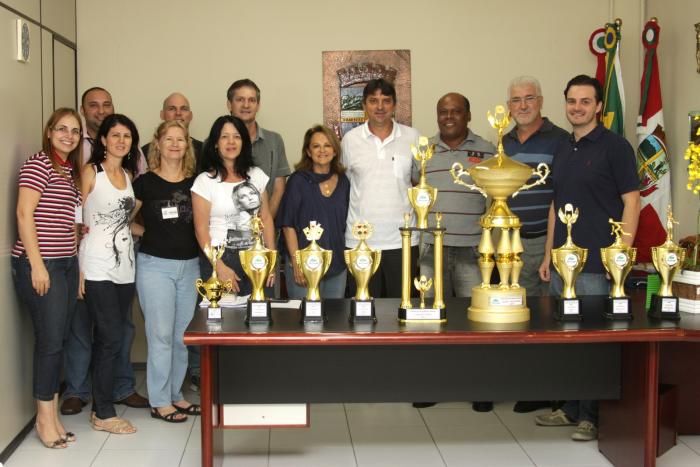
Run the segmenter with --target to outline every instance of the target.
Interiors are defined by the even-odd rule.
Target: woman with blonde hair
[[[184,399],[181,389],[187,368],[188,356],[184,340],[184,332],[193,316],[197,295],[193,284],[199,276],[198,247],[195,235],[190,190],[194,181],[195,159],[187,128],[178,121],[164,121],[156,128],[148,154],[150,171],[135,180],[136,211],[142,212],[144,229],[137,260],[136,283],[139,299],[144,315],[148,350],[147,371],[147,384],[152,417],[170,423],[186,422],[188,415],[200,415],[200,407]]]
[[[75,223],[82,200],[78,189],[82,127],[79,115],[73,109],[59,108],[49,118],[42,133],[43,147],[40,152],[30,157],[22,166],[19,173],[19,193],[16,212],[19,237],[12,250],[11,256],[12,275],[17,293],[28,309],[34,326],[33,395],[37,404],[36,432],[45,447],[56,449],[65,448],[67,442],[75,442],[75,434],[66,431],[58,416],[58,394],[64,347],[77,302],[79,282],[79,272]]]

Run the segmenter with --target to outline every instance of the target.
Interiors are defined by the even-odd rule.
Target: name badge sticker
[[[160,210],[162,211],[162,216],[163,220],[172,219],[177,219],[178,217],[178,207],[176,206],[166,206],[168,207],[164,207]]]

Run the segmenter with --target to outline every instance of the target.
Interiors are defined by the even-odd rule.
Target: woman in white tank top
[[[132,238],[129,225],[135,201],[131,180],[137,169],[138,145],[138,133],[133,122],[124,115],[114,114],[107,117],[100,126],[91,157],[82,172],[82,190],[84,198],[83,220],[88,230],[81,243],[79,254],[81,269],[80,293],[85,299],[94,324],[93,369],[93,404],[91,422],[94,429],[119,434],[133,433],[137,430],[130,422],[117,416],[112,401],[115,363],[122,344],[126,319],[134,294],[135,265]]]

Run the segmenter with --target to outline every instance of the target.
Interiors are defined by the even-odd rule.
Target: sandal
[[[37,433],[37,436],[42,444],[47,448],[52,449],[63,449],[67,447],[66,440],[60,437],[56,440],[52,441],[45,441],[39,436],[38,429],[37,425],[35,423],[35,429]]]
[[[76,441],[76,435],[72,432],[66,432],[65,434],[60,436],[62,440],[63,440],[68,443],[72,443]]]
[[[201,415],[201,409],[200,405],[196,404],[191,404],[187,407],[180,407],[176,405],[173,405],[177,411],[178,412],[187,415],[197,416]]]
[[[151,408],[151,417],[153,418],[162,420],[169,423],[181,423],[187,421],[188,417],[182,413],[177,409],[165,415],[160,413],[157,408]],[[180,418],[177,417],[180,416]]]
[[[115,434],[131,434],[137,431],[135,427],[127,420],[115,416],[104,420],[93,415],[91,422],[92,428],[97,431],[104,431]]]

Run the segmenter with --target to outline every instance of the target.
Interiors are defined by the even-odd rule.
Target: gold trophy
[[[573,224],[577,221],[579,214],[578,208],[574,209],[568,202],[563,209],[559,209],[558,214],[559,220],[567,226],[567,235],[566,242],[558,248],[552,250],[552,261],[564,284],[561,296],[557,298],[557,308],[554,315],[557,320],[581,320],[580,301],[575,292],[575,284],[577,277],[584,267],[587,257],[588,249],[579,247],[573,243],[571,232]]]
[[[222,256],[225,250],[224,244],[214,247],[207,245],[204,248],[204,252],[209,261],[212,266],[213,270],[211,277],[205,282],[200,278],[196,280],[195,284],[197,292],[201,296],[209,301],[207,317],[207,322],[220,322],[222,319],[222,312],[218,302],[224,293],[232,289],[232,280],[222,281],[217,277],[216,265],[218,261]]]
[[[344,259],[349,271],[355,279],[356,283],[356,294],[351,300],[351,305],[350,320],[354,322],[361,321],[376,321],[374,301],[369,292],[368,287],[370,279],[378,269],[381,259],[381,250],[373,250],[367,245],[366,241],[371,235],[373,231],[372,225],[365,221],[354,223],[352,230],[352,235],[360,241],[354,249],[344,251]]]
[[[266,248],[263,244],[262,235],[262,231],[264,227],[261,219],[256,215],[250,221],[254,243],[252,247],[247,250],[238,252],[243,270],[250,279],[252,284],[252,292],[248,300],[247,307],[246,322],[267,322],[271,321],[271,309],[270,302],[265,298],[264,289],[267,279],[274,270],[277,257],[277,251]]]
[[[323,228],[315,221],[311,221],[308,227],[304,228],[303,231],[308,241],[312,242],[306,248],[296,251],[295,256],[295,260],[297,264],[302,271],[307,283],[307,293],[302,302],[302,321],[323,321],[324,318],[319,286],[321,280],[328,270],[332,261],[332,250],[326,250],[320,247],[316,241],[319,240],[323,233]]]
[[[681,267],[685,259],[686,250],[673,242],[673,224],[678,223],[673,217],[671,206],[669,203],[667,210],[667,235],[665,243],[659,246],[651,248],[652,258],[653,263],[661,279],[661,284],[657,293],[652,295],[649,316],[661,319],[680,319],[678,303],[678,298],[673,295],[671,284],[674,276]]]
[[[498,150],[495,156],[465,170],[462,164],[456,162],[450,171],[455,182],[469,189],[478,191],[485,197],[490,196],[493,200],[485,214],[481,217],[482,235],[478,250],[481,256],[478,260],[482,278],[482,284],[472,289],[472,297],[468,315],[470,320],[491,323],[515,323],[529,320],[529,310],[526,305],[526,290],[518,285],[519,275],[523,265],[520,255],[523,250],[519,232],[521,225],[519,218],[509,208],[505,200],[511,196],[515,197],[519,192],[544,183],[549,173],[549,167],[541,162],[535,170],[523,163],[513,160],[504,153],[502,141],[504,131],[510,123],[510,116],[503,106],[498,105],[493,115],[489,111],[487,115],[492,127],[498,130]],[[500,284],[496,285],[489,284],[494,267],[498,268],[501,280]],[[494,248],[491,233],[493,228],[501,229],[499,244]],[[461,178],[470,176],[474,183],[468,183]],[[538,177],[535,181],[525,184],[533,176]]]
[[[408,189],[408,194],[409,200],[416,214],[416,228],[425,230],[428,226],[428,215],[436,200],[437,196],[437,188],[428,185],[426,181],[425,171],[426,163],[433,157],[434,145],[429,146],[429,142],[428,138],[421,136],[418,143],[418,147],[411,145],[411,149],[414,159],[420,163],[420,176],[418,185]]]
[[[629,308],[629,297],[625,294],[624,287],[624,282],[636,259],[636,249],[627,245],[622,242],[622,235],[631,235],[622,229],[623,223],[609,219],[612,229],[611,234],[615,236],[615,241],[610,246],[600,249],[602,263],[612,280],[612,285],[605,312],[605,317],[611,319],[631,319],[632,315]]]
[[[402,297],[398,317],[400,322],[446,322],[446,309],[443,297],[443,240],[445,228],[441,227],[442,213],[438,212],[434,215],[436,219],[436,228],[428,227],[424,229],[413,228],[409,227],[410,213],[404,213],[405,226],[399,229],[402,237]],[[420,293],[421,299],[419,308],[414,308],[410,298],[411,277],[412,271],[410,270],[411,258],[411,233],[415,230],[432,232],[434,236],[434,279],[427,279],[423,276],[414,280],[413,284]],[[424,295],[434,284],[434,297],[432,307],[426,309]]]

